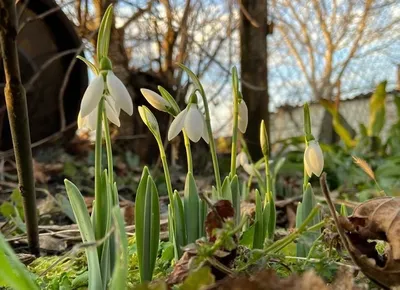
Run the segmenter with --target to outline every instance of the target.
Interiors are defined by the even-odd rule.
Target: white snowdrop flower
[[[241,151],[236,157],[236,168],[239,168],[237,167],[242,166],[246,173],[247,173],[250,175],[255,175],[257,172],[257,170],[264,170],[265,168],[265,164],[264,162],[260,164],[259,165],[250,163],[246,153],[243,151]],[[273,160],[268,161],[271,163],[272,161]]]
[[[86,90],[82,99],[81,104],[80,112],[81,118],[83,118],[89,115],[97,106],[103,94],[104,90],[105,87],[103,78],[101,74],[97,76],[96,76],[90,83]]]
[[[145,106],[139,106],[138,109],[139,114],[144,123],[152,130],[159,134],[159,126],[157,120],[152,112]]]
[[[246,104],[244,100],[242,99],[239,105],[238,118],[238,126],[239,130],[243,133],[245,133],[247,128],[248,122],[248,109]]]
[[[157,93],[153,91],[148,89],[142,88],[140,90],[142,94],[151,105],[158,110],[166,112],[168,112],[168,109],[170,106],[169,102],[162,97],[162,96]]]
[[[133,105],[132,100],[127,89],[120,79],[116,77],[114,73],[112,71],[108,71],[106,79],[107,84],[107,88],[111,96],[114,100],[117,106],[123,110],[129,115],[133,115]]]
[[[305,170],[308,176],[311,177],[313,173],[314,174],[319,177],[321,174],[323,170],[324,164],[324,160],[323,153],[320,146],[318,142],[314,140],[311,141],[310,140],[304,154],[304,164]]]
[[[77,120],[78,129],[83,129],[96,130],[97,118],[98,109],[96,107],[93,111],[86,116],[82,118],[81,111],[78,115],[78,122]]]
[[[206,125],[203,114],[199,111],[197,103],[192,103],[177,115],[173,122],[172,122],[168,132],[168,140],[173,140],[171,139],[175,138],[184,128],[186,133],[190,140],[194,142],[198,142],[202,136],[207,143],[209,140],[207,130],[205,130]]]

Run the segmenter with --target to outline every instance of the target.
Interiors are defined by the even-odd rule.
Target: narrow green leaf
[[[296,217],[296,228],[299,228],[303,222],[304,218],[305,220],[302,209],[302,204],[300,201],[297,206]],[[306,251],[305,246],[301,240],[298,240],[296,244],[296,256],[301,257],[305,257],[307,256],[307,252]]]
[[[348,216],[348,212],[347,208],[345,204],[341,204],[340,213],[340,215],[346,217]]]
[[[229,200],[231,203],[232,201],[232,193],[230,183],[229,177],[227,176],[224,180],[222,186],[222,199]]]
[[[102,210],[101,214],[107,217],[106,221],[105,234],[109,232],[111,228],[111,214],[111,190],[110,185],[108,182],[108,176],[106,168],[102,175],[102,188],[105,188],[104,195],[104,202],[105,206]],[[101,248],[100,262],[100,266],[102,279],[104,284],[107,284],[110,278],[111,272],[110,246],[110,239],[108,238],[103,243]]]
[[[267,225],[268,230],[267,231],[268,239],[273,240],[276,226],[276,211],[274,198],[271,191],[268,193],[269,197],[268,200],[270,201],[267,203],[268,207],[268,221]]]
[[[370,100],[370,106],[369,125],[368,132],[369,136],[378,136],[380,133],[385,123],[385,111],[386,91],[386,87],[387,81],[382,81],[377,87],[375,91]]]
[[[128,243],[127,236],[125,230],[124,218],[122,217],[121,212],[119,206],[115,206],[112,210],[113,221],[115,228],[115,233],[114,235],[116,243],[115,252],[116,259],[114,268],[109,288],[111,290],[122,290],[127,289],[128,271]]]
[[[187,236],[185,223],[185,219],[183,203],[179,194],[176,190],[174,193],[174,211],[175,215],[174,220],[174,230],[175,228],[174,236],[177,247],[179,259],[181,257],[182,253],[181,247],[183,247],[187,245]]]
[[[212,186],[212,193],[211,191],[212,195],[212,199],[215,201],[219,200],[219,196],[218,192],[215,187],[216,186]]]
[[[206,233],[205,232],[205,222],[208,208],[206,203],[204,200],[200,199],[199,208],[199,237],[205,237]]]
[[[231,186],[232,198],[232,204],[235,211],[235,222],[237,226],[240,223],[241,213],[240,209],[241,205],[241,200],[239,184],[238,176],[236,175],[235,174],[231,181],[230,188]]]
[[[149,202],[151,202],[151,220],[150,243],[150,267],[151,277],[152,277],[156,262],[159,247],[160,223],[160,219],[159,198],[158,193],[156,185],[150,175],[149,177],[149,181],[151,188],[151,195],[149,198]]]
[[[184,193],[184,211],[186,226],[187,239],[187,243],[192,243],[196,241],[199,237],[198,235],[199,231],[199,201],[200,203],[197,187],[193,175],[190,171],[187,175],[185,184]]]
[[[174,255],[175,261],[178,261],[179,259],[179,252],[180,250],[176,241],[175,235],[176,231],[175,226],[175,220],[172,214],[172,206],[175,206],[170,204],[168,206],[168,224],[169,242],[173,243],[172,244],[174,249]]]
[[[39,286],[35,283],[33,274],[31,274],[23,264],[19,260],[19,259],[4,238],[4,237],[0,232],[0,263],[1,267],[0,284],[9,287],[13,289],[22,290],[40,290]]]
[[[67,194],[71,204],[80,232],[82,239],[83,243],[95,243],[96,241],[93,229],[87,209],[86,205],[82,196],[78,188],[70,181],[65,179],[64,181],[66,189]],[[102,277],[101,276],[99,261],[99,258],[96,247],[87,247],[85,250],[87,259],[89,275],[89,283],[88,290],[96,290],[103,289]]]
[[[263,247],[265,237],[264,220],[262,206],[262,199],[260,194],[258,190],[255,191],[256,209],[255,215],[254,230],[253,249],[262,249]]]

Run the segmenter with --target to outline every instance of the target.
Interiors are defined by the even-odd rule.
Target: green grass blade
[[[125,230],[124,218],[122,217],[121,212],[119,206],[115,206],[112,210],[112,215],[115,228],[115,234],[114,234],[116,246],[115,248],[116,252],[115,255],[116,257],[115,264],[111,280],[109,290],[122,290],[127,289],[128,271],[128,243],[127,236]]]
[[[187,175],[185,184],[184,193],[184,212],[186,228],[187,238],[187,243],[192,243],[196,241],[199,237],[199,199],[198,192],[194,178],[190,171]]]
[[[178,257],[180,258],[182,254],[181,246],[182,247],[183,247],[187,245],[187,236],[185,222],[184,209],[182,200],[177,191],[175,191],[174,194],[174,215],[175,213],[174,222],[174,236],[176,244],[176,248],[178,252]]]
[[[94,243],[96,242],[94,233],[89,214],[86,205],[82,196],[79,190],[71,181],[65,180],[65,185],[66,189],[80,232],[83,242]],[[96,247],[87,247],[85,250],[87,259],[89,275],[89,290],[96,290],[103,289],[103,285],[101,275],[98,255]]]

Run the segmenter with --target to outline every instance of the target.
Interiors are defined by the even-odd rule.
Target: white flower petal
[[[196,104],[191,104],[189,107],[187,115],[185,119],[184,126],[187,134],[190,140],[194,142],[198,142],[202,136],[203,135],[204,125],[204,119]]]
[[[208,144],[209,144],[209,136],[206,122],[205,121],[204,116],[205,115],[201,114],[204,126],[203,125],[203,130],[202,137],[204,141]]]
[[[236,167],[237,169],[240,165],[243,166],[247,164],[249,164],[248,158],[245,152],[243,151],[241,151],[236,157]]]
[[[98,107],[97,107],[87,116],[87,120],[86,127],[91,130],[96,130],[97,128],[97,123]]]
[[[312,172],[308,165],[306,161],[306,158],[304,154],[304,168],[306,172],[306,173],[311,179],[312,173]]]
[[[79,112],[77,120],[78,129],[82,129],[85,128],[87,120],[87,117],[83,118],[81,116],[81,112]]]
[[[186,115],[187,115],[187,108],[186,108],[177,115],[171,124],[168,133],[168,139],[169,141],[176,137],[182,130],[183,126],[184,127]]]
[[[81,117],[83,118],[85,117],[95,109],[99,102],[101,98],[104,91],[104,81],[102,75],[98,75],[92,80],[86,90],[82,99],[80,113],[81,111]]]
[[[118,79],[112,71],[108,71],[107,76],[107,84],[108,90],[110,94],[115,101],[118,107],[119,107],[123,110],[129,115],[133,115],[133,105],[132,100],[127,89],[120,79]]]
[[[246,104],[244,100],[243,99],[239,105],[238,126],[240,132],[245,133],[247,128],[248,122],[248,109]]]
[[[151,105],[155,108],[161,111],[167,112],[167,108],[170,107],[170,106],[169,102],[162,97],[162,96],[155,92],[151,90],[142,88],[140,90],[142,94]]]
[[[242,165],[242,166],[246,172],[247,173],[250,175],[255,175],[256,172],[252,164],[246,164]]]
[[[310,141],[305,151],[304,157],[304,161],[306,170],[307,172],[307,170],[313,173],[317,176],[320,176],[323,170],[324,164],[324,159],[323,155],[322,150],[317,141],[313,140],[311,141]],[[310,176],[309,172],[306,173]]]
[[[120,127],[120,121],[116,111],[115,110],[112,106],[111,103],[107,102],[109,101],[107,99],[105,102],[105,108],[107,117],[109,121],[110,121],[117,126]]]

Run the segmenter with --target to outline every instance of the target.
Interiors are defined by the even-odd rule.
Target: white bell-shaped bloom
[[[244,100],[241,100],[241,101],[238,108],[238,127],[240,131],[240,132],[245,133],[247,128],[248,122],[248,109],[246,104]]]
[[[82,118],[83,118],[89,115],[97,106],[103,94],[105,86],[104,85],[104,81],[102,75],[98,75],[91,81],[85,92],[81,102],[80,114]]]
[[[250,163],[248,158],[245,152],[243,151],[241,151],[236,157],[236,168],[239,168],[237,167],[242,166],[246,173],[250,175],[256,175],[257,171],[266,169],[265,168],[265,163],[255,164]],[[273,160],[270,160],[270,164],[272,161]]]
[[[82,117],[82,113],[80,112],[79,111],[78,118],[78,129],[86,128],[87,129],[92,130],[96,130],[97,126],[95,125],[97,124],[98,106],[96,106],[94,110],[84,117]],[[108,120],[114,124],[119,127],[120,125],[119,114],[119,110],[115,107],[115,103],[113,99],[109,96],[105,96],[105,107],[106,113]]]
[[[311,177],[313,173],[314,174],[319,177],[321,174],[323,170],[324,164],[324,160],[323,153],[320,146],[318,142],[314,140],[311,141],[310,140],[304,154],[304,164],[305,170],[308,176]]]
[[[186,133],[190,140],[194,142],[198,142],[202,136],[207,143],[209,140],[207,132],[205,128],[206,126],[203,114],[200,111],[197,104],[191,103],[189,106],[179,113],[171,124],[168,133],[168,140],[173,140],[171,139],[175,138],[184,128]]]
[[[120,79],[116,77],[114,73],[112,71],[108,71],[106,79],[107,84],[107,88],[111,96],[114,100],[116,104],[117,107],[125,111],[128,115],[132,115],[133,113],[133,105],[132,100],[127,89]]]
[[[168,112],[168,109],[170,106],[169,102],[162,97],[162,96],[155,92],[151,90],[142,88],[140,90],[142,94],[151,105],[158,110],[166,112]]]

